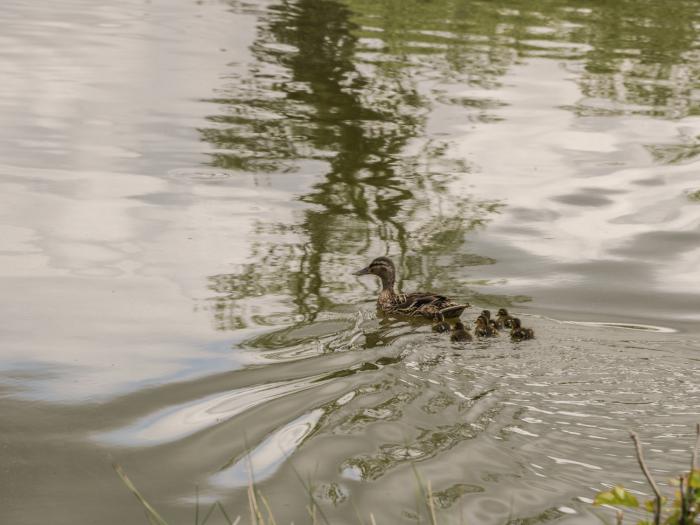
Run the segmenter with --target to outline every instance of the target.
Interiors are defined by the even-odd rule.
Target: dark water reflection
[[[1,307],[0,404],[6,429],[0,442],[0,503],[8,523],[137,523],[143,516],[108,464],[116,458],[171,523],[190,523],[196,484],[202,501],[221,500],[234,515],[246,515],[249,464],[281,523],[308,521],[303,477],[331,523],[357,523],[355,508],[382,523],[415,523],[428,517],[416,503],[416,472],[431,483],[441,523],[597,523],[589,498],[612,482],[647,491],[632,459],[626,430],[639,429],[659,480],[686,466],[692,426],[700,417],[699,234],[697,155],[700,150],[700,19],[697,2],[441,1],[134,2],[109,8],[72,0],[60,8],[6,3],[0,11],[7,28],[0,57],[8,72],[0,103],[6,134],[0,138],[2,197],[0,275],[5,285]],[[373,306],[377,283],[351,276],[372,257],[388,254],[398,262],[401,288],[442,290],[479,308],[509,306],[536,328],[537,340],[514,345],[505,337],[458,347],[421,324],[376,318]]]

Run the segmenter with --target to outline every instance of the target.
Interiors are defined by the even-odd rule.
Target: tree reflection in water
[[[228,96],[216,99],[226,113],[209,119],[218,126],[201,130],[202,136],[219,148],[212,161],[218,167],[254,172],[287,172],[288,178],[320,161],[329,166],[323,176],[301,200],[308,205],[297,224],[258,222],[250,263],[236,273],[210,277],[210,289],[225,295],[214,298],[217,327],[224,329],[239,328],[249,323],[242,311],[246,298],[257,296],[288,296],[293,304],[290,313],[307,323],[315,320],[319,314],[346,302],[351,288],[358,284],[348,277],[359,259],[354,254],[392,253],[409,277],[420,271],[422,284],[430,287],[439,275],[434,260],[446,256],[459,265],[491,263],[490,259],[458,253],[466,231],[483,223],[499,207],[496,202],[472,202],[446,192],[452,173],[469,171],[463,163],[449,163],[441,158],[445,145],[428,141],[412,155],[406,153],[410,141],[423,133],[427,100],[418,93],[407,70],[369,66],[358,61],[358,26],[352,22],[350,9],[335,1],[302,0],[272,6],[252,50],[256,59],[249,78],[233,85]]]
[[[427,125],[434,104],[449,106],[464,116],[464,121],[486,126],[501,119],[493,111],[504,104],[496,99],[459,96],[459,85],[492,89],[511,66],[526,58],[562,59],[578,81],[583,97],[571,110],[578,115],[649,115],[673,118],[699,114],[700,104],[693,88],[700,82],[700,62],[696,52],[698,5],[691,1],[674,2],[672,8],[655,1],[590,2],[557,0],[481,2],[437,0],[433,1],[301,0],[273,4],[261,18],[260,30],[252,49],[254,59],[246,78],[234,79],[217,101],[220,112],[200,134],[218,148],[211,161],[215,166],[250,173],[286,173],[287,178],[318,172],[317,181],[310,192],[298,197],[308,206],[292,224],[259,220],[251,246],[250,263],[233,274],[211,276],[209,287],[219,295],[212,300],[217,327],[228,330],[265,322],[313,322],[320,313],[359,300],[357,282],[347,275],[363,257],[389,253],[397,257],[403,275],[422,288],[449,289],[468,297],[471,293],[454,277],[463,266],[494,263],[491,259],[463,253],[465,234],[499,211],[499,200],[478,201],[454,184],[466,180],[473,167],[448,157],[449,143]],[[648,147],[660,162],[682,162],[698,153],[695,137],[680,137],[681,143]],[[245,304],[252,297],[268,298],[270,312],[253,319]]]

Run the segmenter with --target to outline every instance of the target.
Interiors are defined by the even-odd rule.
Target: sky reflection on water
[[[374,511],[379,523],[414,518],[412,462],[432,481],[440,511],[473,523],[502,523],[510,517],[537,522],[594,523],[587,500],[604,482],[638,483],[625,431],[635,425],[650,444],[650,460],[657,471],[686,464],[682,448],[700,411],[697,371],[700,246],[697,164],[700,151],[700,22],[697,2],[540,0],[532,2],[309,0],[257,2],[130,1],[112,6],[69,0],[59,6],[10,1],[0,6],[0,61],[6,74],[0,89],[0,149],[1,319],[0,403],[7,420],[0,497],[10,523],[75,522],[77,507],[88,522],[131,523],[143,518],[108,466],[115,457],[175,524],[185,520],[194,485],[234,506],[245,505],[246,453],[250,453],[264,490],[288,519],[307,519],[294,469],[318,477],[318,497],[338,520],[354,520],[349,500]],[[482,308],[509,307],[536,327],[537,341],[512,345],[506,338],[459,348],[419,324],[385,322],[372,313],[376,283],[351,276],[372,257],[388,253],[399,263],[401,288],[442,290]],[[498,497],[506,489],[513,499],[508,505]]]

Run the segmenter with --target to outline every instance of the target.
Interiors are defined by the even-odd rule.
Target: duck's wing
[[[468,305],[457,304],[445,296],[433,293],[416,292],[400,296],[402,301],[395,306],[395,311],[409,315],[424,315],[428,317],[432,317],[441,315],[447,318],[459,315]]]
[[[415,309],[427,305],[435,304],[434,305],[445,303],[449,305],[450,301],[447,297],[432,293],[428,293],[414,292],[416,293],[404,294],[399,297],[401,301],[395,306],[399,309]]]

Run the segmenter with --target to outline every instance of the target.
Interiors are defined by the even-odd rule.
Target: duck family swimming
[[[459,318],[463,311],[469,307],[468,303],[460,304],[444,296],[429,292],[400,293],[395,290],[396,270],[394,263],[388,257],[377,257],[366,267],[356,272],[356,276],[375,275],[381,280],[382,288],[377,300],[377,308],[386,314],[404,317],[420,317],[434,321],[433,330],[437,332],[451,331],[451,341],[456,342],[471,341],[472,336]],[[520,319],[511,316],[505,308],[500,308],[496,319],[491,319],[490,310],[483,310],[475,322],[474,334],[478,337],[492,337],[497,335],[500,329],[510,328],[511,340],[518,341],[535,338],[532,329],[522,327]],[[451,329],[447,319],[455,322]]]

